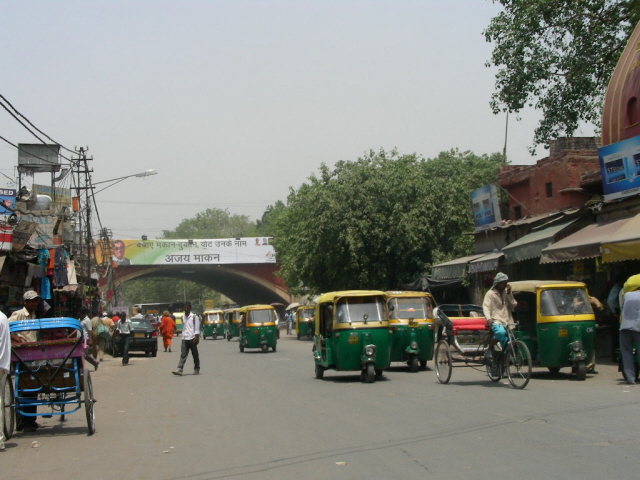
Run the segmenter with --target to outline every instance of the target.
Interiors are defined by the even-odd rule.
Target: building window
[[[522,218],[521,207],[521,206],[517,205],[519,206],[514,206],[513,213],[514,211],[514,219],[516,220]]]
[[[545,184],[546,190],[546,196],[547,198],[551,198],[553,195],[552,186],[552,182],[549,182]]]

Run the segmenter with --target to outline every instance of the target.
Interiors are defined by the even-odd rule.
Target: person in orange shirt
[[[163,339],[164,351],[167,352],[171,352],[171,346],[172,340],[176,327],[175,320],[171,317],[169,312],[165,310],[162,317],[159,329]]]

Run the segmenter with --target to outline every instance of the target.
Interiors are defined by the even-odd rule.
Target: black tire
[[[90,374],[86,369],[84,372],[84,399],[89,435],[93,435],[95,432],[95,421],[94,402],[92,384]]]
[[[157,355],[157,349],[153,349],[155,350],[152,350],[151,355],[152,357],[156,357]]]
[[[575,370],[576,380],[580,381],[584,381],[586,378],[586,365],[584,361],[583,361],[576,363]]]
[[[408,364],[409,368],[410,371],[416,373],[419,369],[419,361],[417,357],[418,356],[412,356],[409,360]]]
[[[223,333],[223,339],[226,339],[227,337],[226,333]]]
[[[276,345],[273,345],[272,349],[274,353],[275,351],[276,353]]]
[[[217,340],[217,333],[214,333],[212,337],[214,339],[212,340]]]
[[[488,376],[492,382],[497,382],[501,379],[502,375],[502,370],[500,362],[497,358],[493,361],[489,361],[488,359],[485,359],[485,363],[486,371]],[[495,352],[492,352],[494,356],[501,355]]]
[[[299,332],[297,335],[297,340],[300,340],[301,336],[301,335]]]
[[[382,376],[383,374],[383,370],[381,369],[375,369],[375,374],[377,378],[383,377]]]
[[[5,438],[8,440],[13,436],[15,425],[15,412],[13,388],[10,376],[5,376],[1,386],[0,384],[0,408],[2,408],[4,415],[4,423],[2,426]]]
[[[440,340],[436,346],[434,357],[435,368],[437,377],[440,383],[447,384],[451,378],[452,370],[452,357],[449,345],[446,340]]]
[[[513,388],[517,389],[521,389],[525,388],[531,378],[532,370],[532,362],[530,353],[528,347],[523,342],[516,340],[508,344],[505,354],[505,367],[509,381]]]
[[[268,346],[265,344],[264,343],[261,347],[261,351],[262,353],[266,353],[268,350]]]
[[[421,369],[426,369],[427,365],[427,360],[421,360],[419,361]]]
[[[315,377],[318,379],[322,379],[324,374],[325,368],[318,364],[315,364]]]
[[[364,381],[367,383],[371,383],[375,382],[375,369],[373,363],[368,363],[363,371],[363,373]]]
[[[245,352],[244,351],[244,346],[243,344],[239,344],[239,348],[241,353]]]
[[[557,375],[559,373],[560,369],[560,367],[548,367],[549,372],[553,375]]]
[[[231,335],[227,335],[226,339],[228,340],[226,341],[230,341],[232,337]]]

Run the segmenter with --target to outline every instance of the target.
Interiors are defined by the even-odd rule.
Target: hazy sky
[[[367,1],[363,0],[219,1],[172,0],[88,1],[0,1],[0,93],[42,131],[68,148],[89,146],[94,183],[155,168],[159,175],[128,179],[96,195],[102,225],[112,230],[115,238],[135,239],[146,233],[152,239],[207,208],[221,208],[256,219],[276,200],[286,201],[289,187],[298,188],[323,162],[331,166],[338,160],[354,160],[370,149],[397,149],[402,153],[417,153],[429,159],[452,147],[480,154],[503,151],[505,117],[492,115],[489,106],[495,71],[484,66],[493,50],[481,34],[500,7],[487,0]],[[549,154],[540,148],[535,158],[527,153],[539,113],[527,110],[519,123],[511,117],[507,153],[513,164],[530,164]],[[15,143],[39,143],[5,111],[0,109],[0,135]],[[0,140],[0,172],[14,178],[18,151]],[[48,175],[35,177],[37,183],[48,183]]]

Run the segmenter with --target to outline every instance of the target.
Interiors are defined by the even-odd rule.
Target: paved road
[[[239,352],[236,341],[206,340],[201,343],[202,375],[191,376],[192,364],[189,359],[183,378],[169,374],[178,362],[179,337],[174,340],[174,353],[159,352],[157,359],[134,355],[128,367],[109,357],[93,377],[96,399],[96,435],[87,436],[84,412],[69,415],[65,425],[52,418],[40,421],[47,426],[35,433],[19,433],[7,442],[7,451],[0,454],[2,477],[8,479],[160,479],[355,479],[557,479],[636,478],[640,439],[637,423],[640,387],[626,387],[613,365],[599,365],[599,373],[580,383],[563,374],[553,379],[539,369],[526,389],[518,392],[504,382],[491,383],[483,372],[469,368],[454,369],[450,385],[438,384],[434,370],[410,373],[397,363],[376,384],[361,383],[358,375],[327,371],[323,380],[314,379],[311,343],[282,335],[276,353]]]

